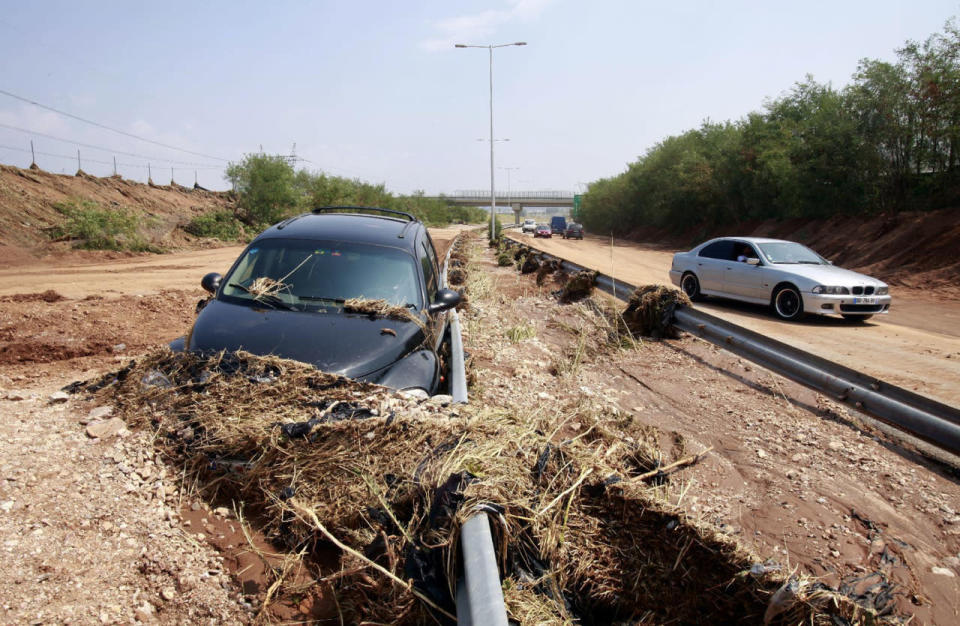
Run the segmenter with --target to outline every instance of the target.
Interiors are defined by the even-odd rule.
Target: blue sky
[[[4,0],[0,18],[0,89],[156,142],[231,161],[255,151],[288,154],[294,142],[303,167],[379,183],[400,194],[420,189],[430,193],[489,188],[488,51],[453,48],[454,43],[490,45],[525,40],[529,45],[494,50],[494,136],[511,140],[496,144],[496,166],[510,168],[511,188],[576,190],[578,184],[617,174],[659,140],[710,120],[738,119],[809,75],[840,88],[848,82],[861,57],[892,59],[907,39],[923,40],[960,12],[960,2],[872,0],[785,2],[683,2],[542,0],[362,2],[57,2]],[[30,138],[39,152],[74,156],[79,142],[108,149],[80,148],[85,172],[110,175],[115,154],[123,176],[145,181],[148,160],[156,183],[167,183],[173,164],[176,183],[192,184],[196,168],[201,186],[226,188],[219,160],[176,151],[97,128],[0,94],[0,163],[27,166]],[[48,171],[74,173],[77,161],[40,154],[37,162]],[[497,169],[497,189],[506,189],[508,171]]]

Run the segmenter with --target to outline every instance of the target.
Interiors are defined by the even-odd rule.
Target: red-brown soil
[[[151,242],[162,247],[196,246],[199,242],[178,230],[199,214],[232,206],[231,193],[211,192],[178,186],[153,186],[113,177],[99,178],[87,175],[70,176],[0,165],[0,267],[20,264],[69,250],[69,243],[51,244],[47,231],[64,220],[63,216],[53,208],[55,204],[76,199],[92,200],[104,208],[128,208],[143,216],[141,227]],[[86,258],[104,258],[104,253],[87,253]]]

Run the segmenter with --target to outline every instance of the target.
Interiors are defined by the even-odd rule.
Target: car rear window
[[[351,298],[384,299],[395,305],[410,305],[419,310],[423,305],[416,262],[412,255],[400,249],[383,246],[326,241],[276,238],[262,240],[251,245],[225,280],[221,295],[230,301],[249,302],[257,300],[255,280],[264,279],[258,285],[269,284],[271,295],[299,310],[316,309]]]
[[[703,257],[726,260],[730,260],[733,250],[733,242],[728,240],[721,240],[708,245],[699,251],[698,256]]]

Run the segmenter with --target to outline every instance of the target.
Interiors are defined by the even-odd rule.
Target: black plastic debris
[[[320,419],[313,418],[303,422],[281,423],[278,422],[273,425],[280,428],[283,435],[290,439],[294,439],[301,438],[306,439],[314,427],[320,423]]]

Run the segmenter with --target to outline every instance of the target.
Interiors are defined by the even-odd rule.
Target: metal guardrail
[[[490,527],[489,519],[486,513],[480,513],[467,520],[462,527],[460,542],[462,551],[464,575],[462,580],[458,581],[457,592],[457,621],[460,626],[507,626],[508,622],[506,612]]]
[[[461,528],[460,545],[464,575],[457,583],[456,598],[458,624],[469,626],[507,626],[508,622],[488,516],[485,512],[480,512],[466,520]],[[468,403],[468,397],[461,330],[458,313],[454,309],[449,312],[451,341],[450,385],[451,395],[455,403]],[[447,275],[450,257],[459,234],[448,248],[441,271],[442,287],[447,287]]]
[[[686,307],[676,310],[674,321],[678,327],[752,361],[783,376],[824,394],[856,410],[877,418],[955,455],[960,455],[960,410],[780,342],[695,309]],[[597,287],[624,300],[637,288],[633,285],[599,273]],[[546,258],[556,258],[567,272],[589,269],[540,251]],[[536,249],[529,244],[508,238],[513,243]]]
[[[451,344],[450,380],[449,382],[451,394],[455,403],[468,403],[468,397],[461,329],[457,311],[453,309],[448,312],[450,326]],[[456,236],[449,247],[444,260],[441,273],[443,288],[447,287],[447,277],[449,261],[453,248],[460,236]]]

